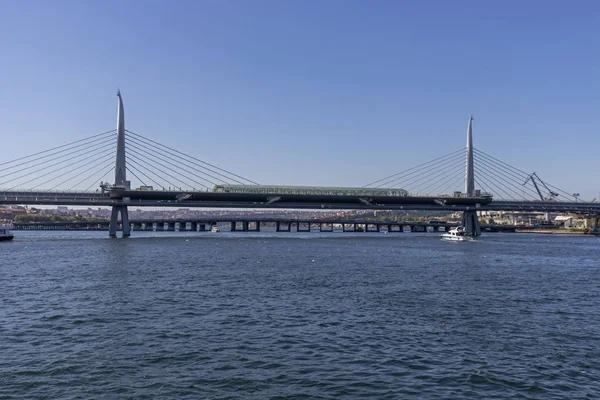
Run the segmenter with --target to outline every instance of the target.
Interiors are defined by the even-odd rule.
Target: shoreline
[[[542,229],[544,230],[538,229],[516,229],[515,232],[520,233],[526,233],[549,234],[557,234],[561,235],[565,234],[584,235],[600,235],[600,233],[589,232],[585,231],[573,231],[565,229]]]

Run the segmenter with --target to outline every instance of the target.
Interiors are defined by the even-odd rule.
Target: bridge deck
[[[144,191],[125,191],[107,193],[91,192],[47,192],[1,191],[0,196],[0,204],[87,206],[104,206],[127,205],[139,207],[188,207],[221,208],[263,208],[286,209],[329,209],[408,210],[463,211],[471,210],[494,211],[522,211],[600,213],[600,203],[568,202],[519,201],[496,201],[486,197],[407,196],[382,196],[365,198],[358,196],[312,195],[251,194],[202,192]]]

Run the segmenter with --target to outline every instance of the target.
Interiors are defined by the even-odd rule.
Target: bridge
[[[582,201],[577,193],[571,194],[543,180],[535,172],[527,173],[473,147],[473,117],[468,122],[466,147],[424,163],[378,180],[359,188],[328,187],[266,186],[125,129],[124,109],[122,95],[118,93],[117,128],[112,130],[20,158],[0,163],[0,204],[112,207],[112,213],[109,225],[109,235],[115,238],[119,227],[124,238],[130,235],[132,224],[129,220],[128,207],[196,207],[260,209],[423,210],[463,213],[462,224],[471,235],[480,235],[481,229],[477,211],[561,212],[582,214],[595,219],[594,230],[598,231],[600,204]],[[103,182],[108,176],[115,176],[112,183]]]
[[[231,216],[222,217],[215,218],[137,219],[129,220],[132,231],[158,232],[206,232],[211,231],[213,226],[220,226],[231,232],[259,232],[265,227],[273,229],[277,232],[380,232],[392,233],[415,232],[443,232],[452,227],[458,226],[459,222],[450,222],[432,221],[426,222],[389,220],[391,221],[366,222],[362,220],[355,220],[344,218],[321,218],[316,220],[297,218],[266,218]],[[70,230],[75,231],[107,231],[110,226],[110,220],[93,221],[32,222],[13,223],[13,230],[36,231]],[[516,230],[530,230],[543,229],[543,227],[520,225],[488,224],[481,224],[481,230],[489,232],[516,232]]]

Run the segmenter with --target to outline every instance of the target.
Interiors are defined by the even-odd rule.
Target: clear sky
[[[112,129],[116,124],[117,87],[122,91],[128,129],[265,184],[358,186],[464,147],[468,116],[474,113],[474,146],[527,172],[534,172],[554,185],[587,198],[597,197],[600,185],[600,1],[400,1],[298,0],[248,1],[0,1],[0,130],[3,161]]]

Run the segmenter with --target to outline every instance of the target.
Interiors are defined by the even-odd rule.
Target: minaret
[[[124,112],[123,104],[120,91],[117,92],[118,100],[117,137],[117,150],[115,168],[115,180],[113,189],[122,190],[129,190],[129,183],[126,179],[125,135]],[[116,237],[119,213],[121,218],[123,238],[130,236],[130,226],[128,216],[128,210],[126,205],[116,205],[112,207],[110,226],[109,224],[109,237]]]

